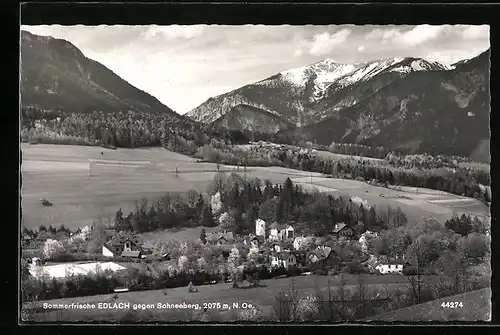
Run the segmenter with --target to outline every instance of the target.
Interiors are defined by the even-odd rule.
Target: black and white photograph
[[[491,254],[490,97],[490,27],[486,25],[193,25],[21,25],[19,61],[21,178],[20,267],[21,323],[123,322],[314,323],[453,321],[491,321]]]

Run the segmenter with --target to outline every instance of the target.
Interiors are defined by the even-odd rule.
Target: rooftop
[[[123,257],[132,257],[136,258],[140,257],[141,252],[137,250],[138,251],[123,251],[121,255]]]

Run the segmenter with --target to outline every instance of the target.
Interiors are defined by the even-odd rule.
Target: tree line
[[[114,224],[117,231],[130,231],[141,233],[162,229],[199,226],[210,227],[221,225],[226,229],[238,234],[247,234],[254,231],[255,220],[259,218],[269,222],[289,223],[312,235],[322,236],[330,234],[336,223],[342,222],[357,232],[362,233],[367,230],[377,230],[404,225],[407,221],[406,215],[399,208],[379,208],[358,203],[347,197],[337,197],[316,192],[307,192],[287,178],[283,185],[273,184],[269,181],[263,183],[257,178],[245,178],[235,173],[228,175],[219,172],[214,178],[209,190],[210,199],[205,199],[201,193],[190,191],[186,197],[166,194],[151,204],[145,199],[138,200],[135,211],[124,216],[120,208],[116,213]]]
[[[489,202],[491,197],[482,185],[489,186],[491,182],[489,172],[478,169],[464,168],[453,166],[453,170],[447,168],[447,160],[462,162],[459,158],[432,158],[416,159],[416,157],[391,155],[388,150],[380,147],[373,148],[356,145],[332,143],[330,150],[341,151],[345,148],[358,148],[378,156],[384,155],[392,166],[388,167],[376,162],[362,160],[330,158],[287,148],[280,148],[246,151],[233,146],[237,144],[245,144],[252,140],[281,140],[270,135],[254,133],[244,130],[230,130],[214,125],[202,125],[183,117],[174,117],[165,114],[141,113],[132,111],[107,113],[94,111],[90,113],[70,113],[58,111],[46,111],[32,107],[22,107],[21,112],[22,119],[21,140],[26,141],[37,141],[43,143],[49,143],[89,145],[107,145],[132,148],[144,146],[162,146],[170,150],[217,163],[250,166],[250,165],[263,166],[273,165],[327,174],[336,177],[341,176],[354,179],[375,180],[381,183],[430,188],[475,198]]]

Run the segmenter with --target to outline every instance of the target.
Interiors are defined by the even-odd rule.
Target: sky
[[[288,26],[243,25],[239,26],[198,25],[140,26],[68,26],[53,25],[49,26],[22,26],[21,29],[40,35],[47,35],[68,40],[81,50],[85,56],[101,63],[134,86],[156,97],[164,104],[182,115],[210,98],[266,78],[286,70],[311,64],[329,58],[342,63],[357,63],[392,57],[419,57],[433,59],[448,64],[464,59],[472,58],[490,47],[489,36],[489,26],[453,25],[432,26],[428,25],[408,26],[385,25],[379,26],[368,25]]]

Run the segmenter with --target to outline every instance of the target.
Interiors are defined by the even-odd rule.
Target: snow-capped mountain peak
[[[301,125],[309,121],[313,115],[320,117],[314,106],[327,97],[334,97],[335,92],[339,92],[348,87],[374,79],[380,75],[389,75],[388,82],[404,77],[413,72],[420,72],[442,70],[449,70],[450,67],[433,60],[407,57],[397,57],[360,63],[343,63],[331,58],[327,58],[315,63],[282,71],[275,75],[211,99],[188,113],[188,116],[198,121],[209,123],[214,121],[221,117],[233,107],[239,104],[243,104],[258,108],[280,117],[287,122]],[[347,98],[338,103],[336,108],[345,107],[357,103],[358,99],[351,93]],[[332,110],[321,107],[326,117],[331,114]],[[264,91],[269,96],[269,98],[265,98]],[[335,98],[326,103],[330,105]],[[282,97],[278,103],[277,96]]]

